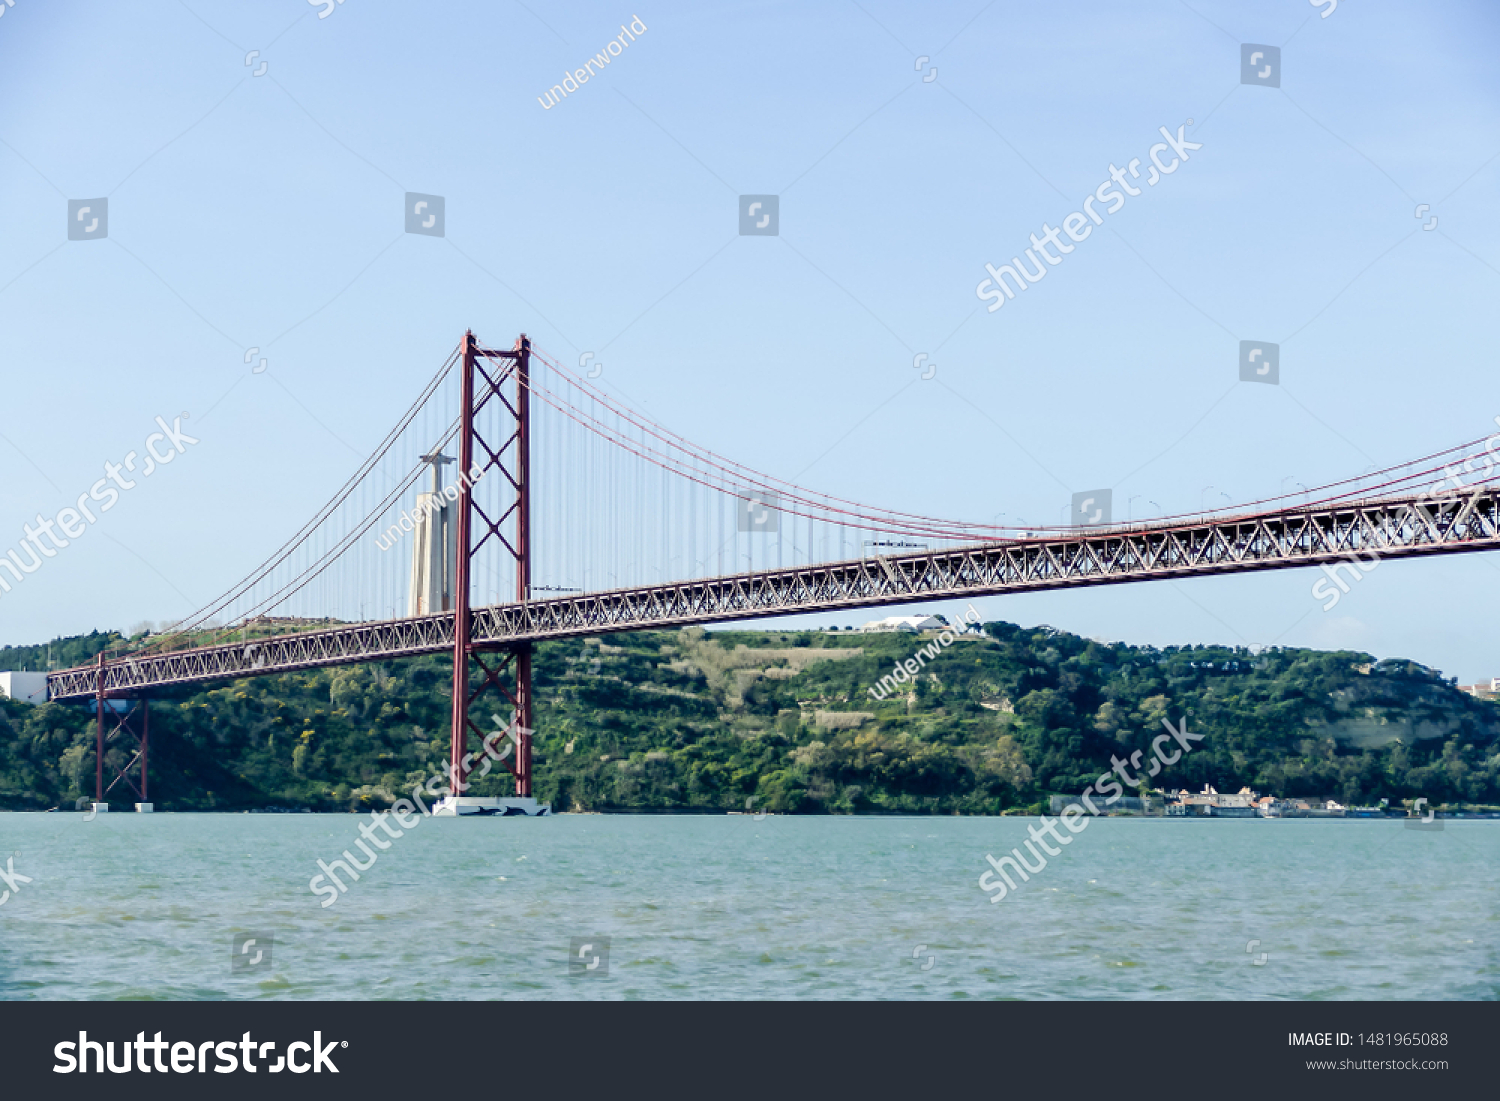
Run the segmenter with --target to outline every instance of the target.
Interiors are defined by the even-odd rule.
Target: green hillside
[[[1150,782],[1156,787],[1249,787],[1280,796],[1329,796],[1350,804],[1426,797],[1433,803],[1500,804],[1500,707],[1465,695],[1431,669],[1350,652],[1139,647],[1101,644],[1058,631],[993,623],[939,651],[914,678],[877,701],[868,689],[931,641],[910,635],[839,632],[643,632],[540,645],[537,652],[536,788],[558,810],[745,809],[814,813],[896,812],[990,814],[1035,807],[1051,793],[1075,793],[1163,732],[1162,720],[1182,721],[1204,741]],[[354,808],[381,805],[446,764],[450,662],[437,656],[254,679],[152,704],[152,798],[161,809]],[[76,705],[31,706],[0,699],[0,808],[70,807],[93,792],[93,719]],[[52,644],[81,662],[115,636],[97,634]],[[475,786],[476,795],[509,792],[498,773]],[[0,650],[0,668],[16,668],[21,649]]]

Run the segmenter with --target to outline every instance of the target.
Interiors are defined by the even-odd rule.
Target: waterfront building
[[[1168,794],[1167,813],[1172,816],[1235,817],[1249,818],[1260,816],[1258,794],[1247,787],[1242,787],[1239,792],[1231,794],[1220,794],[1211,784],[1205,784],[1203,792],[1191,793],[1184,790]]]

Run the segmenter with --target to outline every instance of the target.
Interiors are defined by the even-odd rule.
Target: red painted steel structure
[[[510,702],[516,752],[503,761],[516,778],[516,795],[532,795],[532,646],[541,640],[969,596],[1339,563],[1361,554],[1399,558],[1500,549],[1500,487],[1487,482],[1434,501],[1431,494],[1409,492],[1349,500],[1347,492],[1337,498],[1256,512],[991,538],[942,550],[752,572],[533,601],[531,581],[530,419],[531,343],[523,333],[509,352],[483,348],[470,331],[462,343],[460,453],[453,612],[267,638],[250,647],[218,645],[129,657],[47,674],[49,699],[97,700],[96,800],[103,801],[105,745],[140,711],[139,751],[116,775],[110,790],[140,762],[140,800],[147,801],[148,690],[452,650],[454,665],[450,762],[456,792],[468,777],[469,733],[486,734],[470,717],[476,701],[492,687]],[[516,566],[516,603],[472,607],[472,563],[493,537]],[[493,519],[473,495],[476,467],[480,477],[498,469],[515,495]],[[484,436],[477,415],[493,400],[502,403],[514,427],[495,448]],[[106,738],[104,721],[109,699],[135,701]],[[470,675],[475,664],[481,674],[476,688]]]
[[[469,734],[487,735],[469,714],[479,698],[492,687],[506,698],[514,709],[510,728],[516,751],[503,760],[516,779],[516,796],[532,796],[531,733],[533,728],[532,645],[528,642],[503,646],[474,642],[471,603],[471,565],[491,537],[516,560],[517,600],[525,605],[530,599],[531,534],[529,480],[530,419],[530,341],[523,333],[509,352],[481,348],[472,332],[465,332],[460,382],[459,490],[453,624],[453,681],[449,772],[455,793],[464,791],[473,758],[468,749]],[[475,444],[486,454],[478,466],[479,477],[498,470],[514,491],[514,502],[492,519],[474,498]],[[492,400],[498,400],[510,413],[516,428],[495,448],[481,434],[475,417]],[[483,674],[477,687],[471,686],[471,664]],[[502,528],[514,517],[514,538],[508,540]],[[506,397],[505,383],[515,381],[515,400]],[[510,669],[515,690],[507,689],[502,679]],[[486,654],[502,654],[497,665],[486,660]],[[476,519],[483,525],[483,534],[475,541]]]
[[[1084,530],[1021,540],[997,540],[943,550],[751,572],[473,608],[468,618],[470,641],[483,651],[513,651],[525,643],[858,608],[874,608],[928,601],[1310,567],[1375,555],[1382,559],[1500,551],[1500,490],[1484,486],[1447,504],[1425,505],[1419,494],[1332,504],[1322,503],[1260,514]],[[249,647],[239,644],[196,647],[112,662],[103,675],[110,692],[121,695],[425,654],[453,653],[454,618],[451,612],[268,637]],[[49,699],[87,701],[98,692],[101,672],[92,664],[47,674]]]
[[[105,688],[107,677],[107,658],[102,650],[98,656],[98,686],[95,696],[96,718],[96,803],[104,803],[106,795],[123,779],[136,794],[138,803],[149,803],[149,703],[144,697],[131,699],[126,710],[114,712],[117,716],[113,727],[107,734],[105,728],[105,716],[112,711]],[[136,752],[123,766],[116,771],[116,775],[106,789],[103,780],[107,743],[122,731],[136,739]],[[131,769],[139,763],[139,785],[129,776]],[[136,731],[131,723],[139,711],[140,731]]]
[[[103,769],[105,736],[104,731],[106,667],[106,658],[102,649],[98,655],[98,673],[96,687],[96,803],[103,803]]]

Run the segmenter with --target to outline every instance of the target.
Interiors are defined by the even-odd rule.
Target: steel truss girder
[[[1488,488],[1434,505],[1423,495],[1185,524],[1087,529],[1065,536],[991,543],[886,558],[882,557],[485,607],[471,613],[472,643],[488,648],[637,629],[662,628],[961,597],[1312,566],[1345,560],[1356,554],[1394,558],[1500,549],[1500,496]],[[438,615],[276,637],[248,644],[207,647],[112,663],[106,667],[106,693],[199,683],[446,651],[453,647],[453,615]],[[54,700],[83,698],[97,693],[98,669],[83,667],[48,675],[49,695]]]

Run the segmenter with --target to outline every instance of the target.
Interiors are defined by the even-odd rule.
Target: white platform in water
[[[550,804],[539,804],[532,797],[490,797],[446,796],[431,809],[434,816],[544,816],[552,814]]]
[[[136,813],[154,813],[154,803],[144,802],[146,803],[139,802],[134,805]]]
[[[105,813],[109,811],[109,804],[106,802],[95,802],[90,804],[92,811],[98,813]]]

